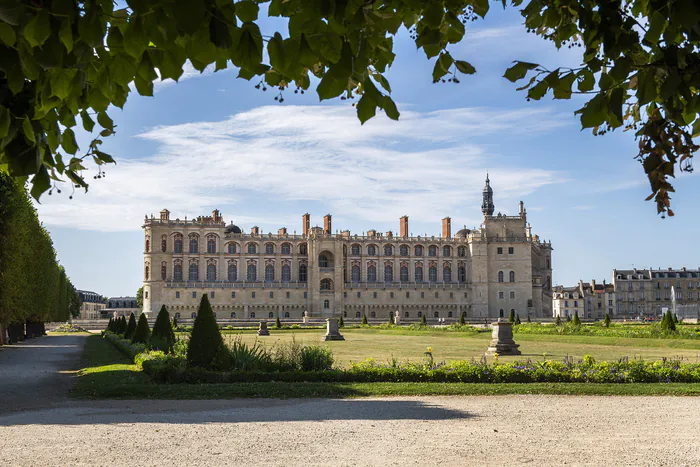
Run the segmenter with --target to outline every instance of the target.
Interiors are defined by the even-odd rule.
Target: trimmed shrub
[[[603,324],[604,327],[610,327],[610,325],[611,321],[608,313],[606,313],[605,316]]]
[[[338,323],[339,328],[340,328],[344,327],[344,323],[342,315],[339,320],[339,325]]]
[[[465,312],[462,312],[460,315],[459,320],[459,324],[460,326],[464,326],[465,324]]]
[[[559,315],[557,315],[555,321],[555,325],[557,326],[561,326],[561,319]]]
[[[133,338],[131,339],[133,343],[140,343],[148,345],[151,333],[145,313],[141,313],[138,323],[135,330],[133,334]]]
[[[515,311],[513,310],[511,310],[508,320],[510,323],[514,323],[515,321]]]
[[[280,321],[279,317],[280,316],[276,317],[276,321],[275,326],[277,329],[281,329],[282,326]]]
[[[189,367],[199,367],[207,369],[216,369],[227,363],[222,361],[224,353],[228,354],[224,344],[210,305],[207,294],[203,294],[194,324],[189,342],[187,356],[187,363]]]
[[[176,316],[174,319],[173,317],[172,325],[173,329],[177,329],[178,327],[178,322]]]
[[[566,321],[569,322],[573,321],[572,320],[570,315],[567,315],[566,317]]]
[[[580,326],[581,324],[581,323],[577,310],[574,315],[573,322],[574,325],[576,326]]]
[[[120,334],[124,335],[126,332],[128,325],[125,316],[122,316],[119,321],[119,325],[118,334]]]
[[[109,321],[108,322],[107,326],[105,330],[111,331],[112,329],[113,322],[113,318],[110,317]]]
[[[423,325],[427,325],[427,319],[425,315],[423,314],[421,317],[421,324]]]
[[[361,324],[364,325],[368,325],[368,321],[366,315],[363,314],[363,316]]]
[[[516,316],[514,324],[519,325],[521,324],[521,320],[520,319],[519,314],[516,314]]]
[[[153,327],[150,343],[152,350],[160,350],[166,353],[172,353],[175,340],[175,336],[172,326],[171,328],[169,313],[165,305],[162,305]]]
[[[135,316],[133,312],[132,312],[128,321],[127,327],[123,337],[126,339],[131,339],[133,336],[137,326]]]
[[[301,371],[322,371],[331,369],[334,362],[332,351],[329,348],[315,345],[316,346],[306,346],[301,349]]]
[[[388,323],[391,325],[395,324],[394,318],[394,314],[391,312],[389,312],[389,319]]]
[[[669,311],[665,313],[660,325],[663,330],[667,331],[672,332],[676,331],[676,325],[674,320],[670,311]]]

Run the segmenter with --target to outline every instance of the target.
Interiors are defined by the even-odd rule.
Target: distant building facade
[[[606,313],[612,318],[615,317],[615,306],[616,296],[613,284],[606,284],[605,281],[601,284],[597,283],[593,279],[590,283],[588,282],[579,281],[578,285],[571,287],[555,286],[553,294],[553,317],[559,317],[564,319],[568,316],[573,317],[576,312],[581,319],[603,319]]]
[[[80,319],[97,319],[101,317],[103,311],[107,305],[103,296],[94,292],[81,290],[77,290],[81,301],[80,314]]]
[[[700,269],[677,269],[670,268],[666,269],[614,269],[612,275],[616,296],[617,315],[629,318],[655,316],[660,316],[664,309],[673,309],[673,293],[678,311],[683,310],[680,315],[690,318],[695,316],[700,306]]]
[[[552,316],[551,276],[552,272],[551,244],[532,234],[523,202],[517,216],[494,215],[493,191],[487,178],[482,202],[483,222],[479,229],[462,229],[452,235],[450,217],[442,219],[442,236],[412,236],[407,215],[399,219],[399,233],[370,230],[360,236],[347,231],[333,233],[331,214],[324,216],[324,227],[311,227],[309,214],[303,214],[301,234],[289,233],[284,226],[275,234],[263,234],[257,226],[246,233],[236,225],[226,225],[219,211],[190,220],[171,219],[169,210],[160,211],[160,218],[146,217],[144,223],[144,312],[153,317],[164,303],[175,318],[195,318],[202,293],[207,293],[218,319],[300,318],[306,310],[311,317],[377,318],[388,319],[388,314],[398,311],[404,320],[457,318],[463,313],[469,318],[490,318],[507,317],[512,309],[522,318]]]
[[[102,313],[111,316],[124,316],[128,317],[132,312],[137,316],[141,313],[137,303],[136,297],[111,297],[107,299],[107,308]]]
[[[557,316],[564,320],[567,317],[573,317],[577,312],[580,319],[584,317],[584,303],[583,295],[580,291],[578,286],[569,287],[557,286],[554,289],[552,298],[553,302],[553,315],[556,319]]]

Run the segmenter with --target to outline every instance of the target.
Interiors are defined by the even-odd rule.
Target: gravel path
[[[665,466],[700,465],[700,437],[698,433],[700,398],[646,397],[483,396],[475,397],[409,397],[336,400],[114,401],[73,402],[67,407],[0,415],[0,465],[285,465],[534,465],[644,465]]]
[[[71,384],[71,372],[77,371],[86,335],[59,335],[40,337],[8,346],[0,347],[0,415],[8,412],[42,408],[62,405],[67,399]]]

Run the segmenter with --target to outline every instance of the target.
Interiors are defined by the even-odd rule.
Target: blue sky
[[[470,61],[479,72],[456,83],[432,84],[432,65],[403,32],[395,42],[396,62],[388,74],[402,117],[397,123],[381,115],[361,126],[347,100],[319,103],[315,90],[299,96],[286,91],[284,105],[273,100],[275,94],[254,89],[254,83],[236,79],[236,70],[201,74],[189,68],[179,83],[162,82],[152,98],[132,94],[124,110],[111,110],[118,132],[104,143],[104,150],[116,157],[118,165],[106,167],[107,178],[92,181],[89,193],[76,192],[71,201],[66,188],[60,196],[43,197],[38,213],[51,232],[59,259],[78,288],[92,290],[107,296],[133,295],[142,282],[143,216],[168,208],[172,217],[191,218],[220,208],[227,223],[232,220],[246,231],[257,224],[265,233],[286,225],[290,232],[301,229],[301,214],[310,212],[313,224],[321,224],[323,214],[332,213],[334,227],[360,233],[369,229],[398,230],[399,216],[408,215],[413,234],[440,235],[440,218],[452,216],[453,229],[480,225],[480,195],[487,169],[494,187],[496,211],[515,215],[519,199],[524,201],[533,232],[553,243],[554,283],[572,285],[580,279],[610,280],[612,268],[700,266],[692,232],[698,229],[700,188],[693,175],[681,175],[675,182],[677,193],[672,199],[676,218],[658,218],[654,203],[643,201],[650,193],[641,166],[634,158],[636,146],[633,135],[621,132],[595,137],[583,130],[573,112],[582,105],[583,100],[556,101],[548,97],[532,103],[501,75],[514,59],[530,61],[552,67],[579,63],[578,50],[557,51],[551,44],[524,31],[517,11],[494,8],[487,20],[469,24],[464,43],[450,49],[454,57]],[[89,137],[81,135],[84,146]]]

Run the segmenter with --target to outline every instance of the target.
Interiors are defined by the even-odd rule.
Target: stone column
[[[492,355],[496,353],[500,355],[522,355],[518,348],[520,346],[516,344],[513,339],[512,324],[504,319],[496,322],[492,323],[492,340],[486,352],[487,355]]]
[[[334,318],[326,318],[327,327],[327,331],[325,335],[321,339],[322,341],[341,340],[345,340],[343,336],[339,333],[338,326],[338,319]]]

